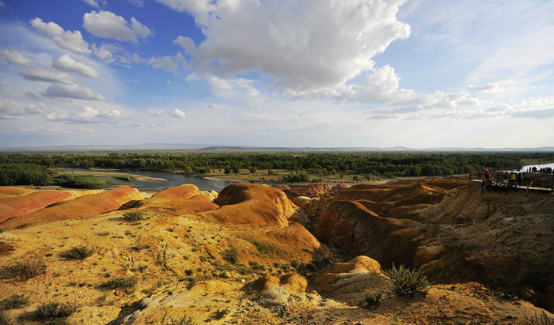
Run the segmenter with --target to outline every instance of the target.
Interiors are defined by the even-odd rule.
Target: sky
[[[348,147],[383,147],[404,146],[414,148],[469,147],[537,147],[554,145],[554,0],[107,0],[0,0],[0,147],[83,145],[134,145],[154,143],[204,144],[226,146]]]

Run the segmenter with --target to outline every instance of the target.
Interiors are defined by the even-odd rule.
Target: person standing
[[[522,184],[522,180],[523,176],[522,173],[518,173],[517,176],[517,182],[518,186],[520,186],[521,188]]]
[[[485,172],[485,177],[486,181],[489,181],[490,177],[490,173],[489,169],[486,169]]]

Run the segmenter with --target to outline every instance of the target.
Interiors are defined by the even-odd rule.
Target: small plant
[[[393,283],[393,289],[395,293],[399,296],[406,296],[413,297],[416,295],[426,295],[429,289],[430,283],[427,277],[421,272],[417,270],[412,270],[401,265],[398,269],[393,265],[391,270],[386,271],[386,275],[390,278]]]
[[[8,317],[4,311],[0,309],[0,325],[11,325],[13,324]]]
[[[36,258],[38,259],[26,260],[17,262],[16,264],[8,268],[7,271],[12,277],[27,280],[34,277],[39,275],[45,273],[46,266],[42,258]]]
[[[182,319],[175,319],[171,318],[167,320],[166,319],[167,314],[165,314],[161,321],[160,325],[196,325],[196,324],[193,319],[185,315]]]
[[[383,295],[382,292],[377,292],[369,294],[365,297],[365,301],[367,304],[370,309],[379,305]]]
[[[554,323],[551,319],[550,320],[544,311],[543,310],[542,314],[535,314],[535,316],[530,318],[527,318],[525,324],[528,325],[553,325]]]
[[[259,241],[253,241],[252,243],[255,245],[259,253],[264,254],[268,254],[274,251],[273,247],[272,246]]]
[[[101,285],[102,287],[114,290],[123,290],[127,292],[130,292],[134,290],[139,280],[135,277],[130,277],[128,278],[116,278],[112,279]]]
[[[14,294],[13,295],[1,301],[0,302],[0,310],[18,309],[27,305],[29,301],[27,297],[22,295]]]
[[[41,304],[35,311],[34,316],[35,314],[35,319],[40,320],[46,320],[60,318],[65,318],[71,315],[76,309],[76,307],[67,304],[57,303],[49,303],[47,304]]]
[[[66,252],[62,254],[62,257],[67,259],[78,260],[82,260],[87,258],[91,256],[95,253],[94,249],[86,245],[81,245],[72,248]]]
[[[224,318],[230,311],[226,308],[224,309],[218,309],[215,314],[215,318],[219,320]]]
[[[233,264],[236,264],[238,261],[238,251],[235,247],[231,247],[223,252],[223,258],[227,261]]]
[[[2,228],[0,228],[0,234],[4,233],[4,229]]]
[[[135,222],[146,219],[146,216],[145,216],[143,211],[132,211],[124,213],[123,218],[125,221],[130,222]]]

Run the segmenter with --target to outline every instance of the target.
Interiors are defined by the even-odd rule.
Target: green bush
[[[7,269],[8,274],[15,278],[20,278],[26,280],[32,278],[41,274],[45,273],[46,269],[46,266],[42,258],[36,258],[38,259],[26,260],[20,261],[15,264]]]
[[[146,217],[143,211],[136,210],[138,211],[133,211],[127,212],[123,215],[123,219],[128,222],[135,222],[146,219]]]
[[[231,247],[223,252],[223,258],[227,261],[233,264],[236,264],[238,261],[238,251],[235,247]]]
[[[47,304],[41,304],[35,311],[34,316],[35,314],[35,319],[40,320],[46,320],[60,318],[65,318],[71,315],[76,309],[76,307],[67,304],[57,303],[49,303]]]
[[[48,169],[42,166],[36,164],[22,163],[17,163],[15,164],[12,163],[8,164],[0,164],[0,186],[15,185],[46,185],[48,180]]]
[[[64,187],[68,188],[91,189],[96,188],[103,187],[107,185],[107,181],[104,180],[91,175],[60,175],[54,179],[54,184]]]
[[[185,315],[182,319],[175,319],[171,318],[167,320],[166,319],[167,314],[166,314],[161,321],[160,325],[196,325],[196,324],[193,319]]]
[[[29,301],[27,297],[23,295],[13,294],[13,295],[1,301],[0,302],[0,310],[18,309],[27,305]]]
[[[412,270],[401,265],[398,269],[393,265],[391,270],[386,271],[386,275],[390,278],[393,283],[393,289],[395,293],[399,296],[407,296],[412,297],[416,295],[426,295],[430,287],[430,283],[427,277],[421,272],[417,270]]]
[[[81,260],[85,259],[91,256],[95,253],[94,249],[86,245],[81,245],[72,248],[66,252],[62,254],[62,257],[67,258],[65,259]]]
[[[255,245],[259,253],[264,254],[268,254],[274,251],[274,249],[271,245],[258,241],[253,241],[252,243]]]
[[[115,290],[123,290],[129,292],[134,290],[139,280],[135,277],[131,277],[127,278],[115,278],[106,282],[100,286],[102,287]]]
[[[225,308],[226,309],[218,309],[215,314],[215,318],[219,320],[224,318],[230,312],[229,309]]]
[[[379,305],[383,295],[382,292],[376,292],[366,296],[365,301],[367,304],[369,308],[375,307],[375,306]]]

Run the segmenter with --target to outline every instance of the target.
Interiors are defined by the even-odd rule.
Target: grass
[[[53,184],[68,188],[91,189],[107,186],[108,182],[104,180],[91,175],[60,175],[54,179]]]
[[[375,307],[379,305],[381,300],[383,296],[382,292],[376,292],[371,294],[370,294],[365,297],[365,301],[368,305],[369,308]]]
[[[123,219],[128,222],[135,222],[146,219],[146,217],[143,211],[129,211],[131,212],[127,212],[123,215]]]
[[[230,312],[229,309],[225,308],[226,309],[218,309],[215,314],[215,318],[219,320],[224,318]]]
[[[274,249],[271,245],[258,241],[252,241],[252,242],[256,247],[259,253],[262,254],[269,254],[273,252],[274,250]]]
[[[13,324],[4,311],[5,310],[0,310],[0,325],[11,325]]]
[[[41,257],[36,259],[26,260],[17,262],[12,266],[7,269],[8,274],[14,278],[18,278],[26,280],[30,279],[46,272],[46,265]]]
[[[75,260],[83,260],[93,255],[95,252],[94,248],[92,248],[86,245],[81,245],[72,248],[66,252],[65,251],[62,255],[63,258]]]
[[[185,315],[182,319],[175,319],[171,318],[167,320],[166,319],[167,313],[162,319],[160,325],[196,325],[195,321],[191,318]]]
[[[108,281],[101,285],[101,287],[110,289],[115,290],[123,290],[129,292],[134,290],[139,280],[135,277],[130,277],[128,278],[115,278]]]
[[[35,319],[40,320],[47,320],[61,318],[65,318],[71,315],[76,309],[76,307],[67,304],[57,303],[50,303],[46,304],[42,304],[36,309],[34,313]]]
[[[550,320],[544,311],[543,311],[541,315],[537,314],[536,313],[534,317],[528,318],[526,320],[525,325],[553,325],[554,323],[551,319]]]
[[[0,302],[0,310],[5,310],[16,309],[21,308],[27,305],[29,301],[28,297],[27,297],[23,295],[13,294],[13,295],[1,301]]]
[[[398,269],[393,264],[392,269],[385,272],[386,274],[391,280],[393,284],[393,289],[395,293],[399,296],[404,296],[413,297],[417,295],[425,296],[429,289],[430,283],[427,277],[421,272],[417,270],[412,270],[401,265]]]
[[[238,251],[235,247],[231,247],[223,252],[223,258],[227,261],[233,264],[236,264],[238,261]]]

